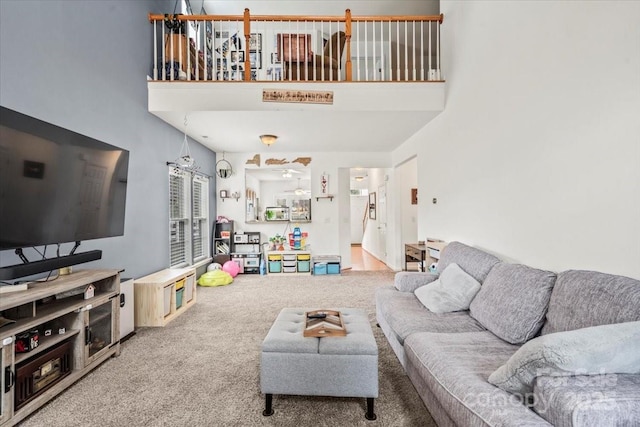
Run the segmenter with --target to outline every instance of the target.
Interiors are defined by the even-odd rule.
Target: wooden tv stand
[[[120,276],[118,270],[80,270],[48,282],[31,282],[26,290],[3,293],[0,298],[0,316],[16,321],[0,327],[0,380],[5,392],[0,395],[0,423],[2,427],[15,425],[53,398],[107,359],[120,353],[119,331],[119,310]],[[85,292],[90,285],[94,287],[92,296],[85,298]],[[25,341],[30,351],[19,352]],[[36,347],[33,337],[38,335]]]

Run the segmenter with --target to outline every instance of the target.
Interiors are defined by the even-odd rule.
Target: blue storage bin
[[[315,263],[313,267],[313,274],[316,275],[326,275],[327,273],[327,264],[323,263]]]
[[[340,264],[334,263],[331,263],[327,264],[327,274],[340,274]]]
[[[309,272],[310,270],[310,261],[298,261],[298,272]]]
[[[282,264],[281,261],[269,261],[269,272],[272,273],[280,273],[281,271]]]

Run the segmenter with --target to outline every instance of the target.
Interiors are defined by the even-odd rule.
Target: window
[[[191,265],[196,262],[209,257],[209,226],[208,200],[209,186],[208,178],[200,175],[184,172],[172,167],[169,171],[169,207],[170,211],[169,224],[170,246],[170,267]]]

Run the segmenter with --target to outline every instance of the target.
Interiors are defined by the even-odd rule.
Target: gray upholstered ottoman
[[[279,314],[262,344],[260,377],[261,391],[265,394],[266,406],[263,415],[272,415],[272,394],[329,396],[338,397],[363,397],[367,399],[367,410],[365,417],[370,420],[377,419],[374,410],[374,398],[378,398],[378,350],[366,312],[360,309],[348,308],[337,309],[342,313],[347,335],[343,337],[326,337],[320,338],[304,337],[305,313],[314,309],[294,308],[285,308]]]

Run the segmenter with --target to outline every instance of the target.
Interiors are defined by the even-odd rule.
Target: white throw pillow
[[[418,299],[426,308],[435,313],[442,313],[465,310],[469,309],[470,304],[473,299],[480,289],[480,284],[471,276],[465,272],[456,263],[450,263],[440,275],[439,279],[429,284],[420,287],[413,292]]]
[[[612,374],[619,373],[636,374],[640,373],[640,321],[597,326],[544,335],[527,342],[511,356],[509,360],[490,375],[487,381],[508,392],[525,394],[532,392],[535,378],[539,376],[567,376],[597,374]]]

